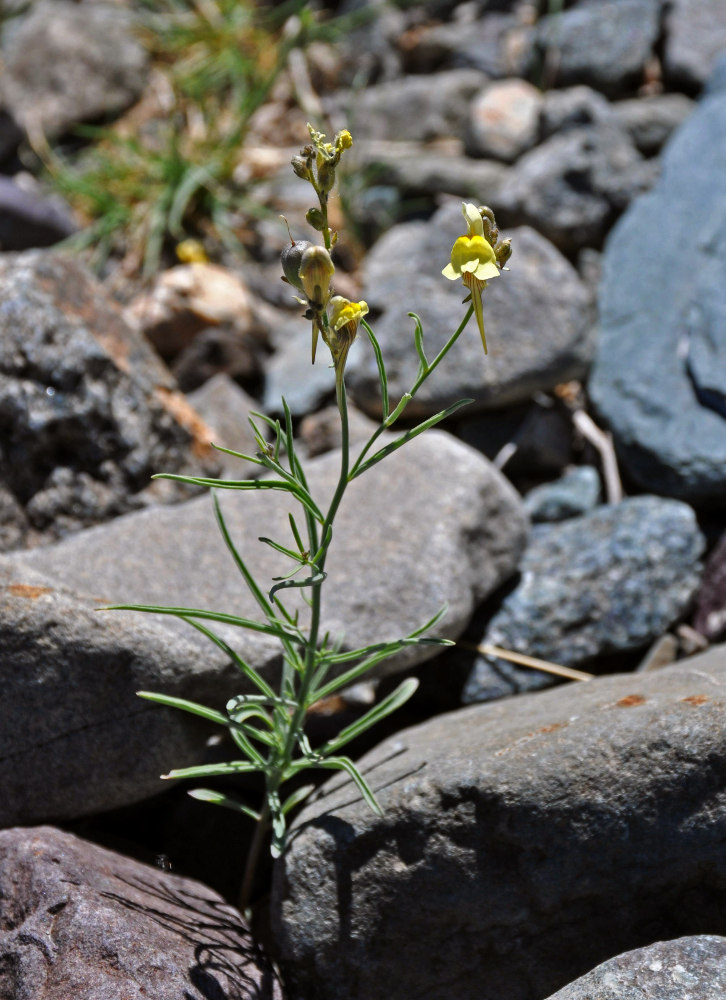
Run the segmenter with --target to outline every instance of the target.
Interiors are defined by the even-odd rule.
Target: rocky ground
[[[154,91],[155,79],[126,3],[37,0],[4,21],[0,81],[0,545],[0,998],[121,997],[488,1000],[717,1000],[726,990],[726,512],[726,10],[721,0],[585,0],[558,6],[521,1],[341,4],[376,12],[332,43],[297,51],[253,121],[238,165],[260,210],[243,217],[245,253],[179,264],[166,247],[158,270],[144,281],[113,254],[98,276],[85,255],[55,245],[85,225],[39,171],[38,142],[67,142],[78,124],[132,114]],[[340,777],[323,784],[296,820],[288,853],[258,873],[255,935],[233,906],[252,823],[159,787],[160,772],[230,755],[203,721],[139,701],[140,688],[222,706],[241,686],[225,655],[175,620],[97,611],[111,601],[192,605],[252,614],[253,605],[217,533],[209,499],[152,473],[249,476],[250,465],[212,449],[211,441],[248,453],[256,449],[245,418],[252,409],[279,417],[284,394],[309,457],[310,480],[330,492],[338,458],[332,375],[322,351],[311,367],[309,327],[279,277],[278,255],[288,239],[279,211],[300,239],[310,195],[288,164],[305,139],[311,101],[334,129],[349,127],[354,135],[337,212],[336,288],[366,300],[399,396],[417,375],[409,308],[420,315],[430,355],[443,344],[461,310],[461,289],[439,275],[461,230],[461,199],[490,203],[515,248],[508,273],[485,290],[488,357],[471,329],[410,407],[419,420],[465,396],[475,402],[356,482],[343,507],[330,562],[325,627],[357,645],[404,635],[448,602],[435,634],[459,641],[451,650],[415,647],[386,666],[421,679],[414,701],[352,750],[385,809],[377,818]],[[274,555],[255,540],[287,522],[286,501],[271,492],[222,497],[233,534],[261,580],[278,571]],[[380,405],[375,359],[361,337],[348,360],[353,439],[364,437]],[[391,687],[382,675],[310,716],[310,739],[325,739]],[[280,652],[268,636],[244,632],[236,647],[264,676],[276,677]],[[576,681],[495,655],[499,648],[558,665]]]

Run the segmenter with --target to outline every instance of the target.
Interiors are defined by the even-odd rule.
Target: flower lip
[[[497,265],[495,252],[489,243],[481,236],[476,235],[471,237],[463,236],[457,239],[452,249],[450,263],[442,270],[442,274],[450,280],[462,278],[464,274],[470,274],[479,280],[484,281],[499,276],[500,271]]]
[[[356,330],[362,318],[369,312],[366,301],[352,302],[341,296],[336,295],[330,300],[329,309],[329,318],[330,324],[335,331],[339,330],[344,326],[351,324],[355,324]]]

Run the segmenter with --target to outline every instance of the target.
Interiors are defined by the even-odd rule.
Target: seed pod
[[[311,227],[317,231],[322,231],[325,227],[325,220],[321,211],[316,208],[310,208],[306,214],[306,220]]]
[[[303,253],[313,245],[308,241],[298,241],[292,243],[284,248],[281,255],[281,262],[284,276],[289,283],[301,291],[304,291],[299,272]]]

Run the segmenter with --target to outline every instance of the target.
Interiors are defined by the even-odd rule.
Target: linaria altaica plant
[[[394,404],[389,397],[387,373],[380,345],[365,318],[368,306],[333,293],[335,268],[331,256],[337,237],[328,223],[328,200],[342,154],[353,144],[349,131],[340,131],[331,142],[309,125],[310,141],[291,162],[295,173],[313,186],[319,204],[307,212],[307,221],[322,238],[323,245],[292,240],[282,255],[283,279],[294,288],[312,326],[312,355],[314,360],[319,335],[330,350],[341,426],[341,454],[338,484],[326,509],[312,494],[294,441],[292,415],[283,398],[283,422],[255,412],[249,419],[259,450],[254,456],[230,452],[263,468],[267,474],[263,479],[224,480],[168,475],[162,477],[221,490],[277,490],[285,492],[299,514],[289,513],[291,540],[260,539],[291,561],[291,571],[267,589],[255,579],[229,532],[215,491],[212,495],[217,523],[231,556],[261,611],[259,620],[202,609],[125,605],[118,608],[177,616],[197,629],[229,657],[245,679],[247,692],[231,699],[222,710],[158,693],[138,692],[144,698],[193,713],[227,728],[241,755],[237,760],[221,764],[194,766],[170,771],[166,778],[197,778],[254,772],[263,774],[267,793],[260,809],[205,787],[189,791],[194,798],[231,808],[254,819],[258,827],[248,856],[240,901],[243,909],[248,905],[259,853],[269,832],[273,857],[285,850],[289,813],[314,790],[310,784],[285,794],[285,786],[308,768],[346,771],[372,810],[382,812],[373,792],[352,760],[340,752],[346,744],[405,703],[416,690],[417,680],[409,678],[356,721],[320,747],[312,748],[305,734],[306,715],[313,704],[358,681],[368,671],[403,648],[418,645],[450,645],[451,641],[425,636],[446,612],[444,608],[406,637],[346,651],[322,632],[322,606],[328,553],[334,538],[335,518],[348,485],[411,440],[472,400],[461,400],[397,436],[380,437],[391,430],[417,392],[445,358],[475,313],[486,352],[481,295],[487,281],[497,276],[512,251],[507,240],[500,242],[492,210],[465,203],[462,210],[469,230],[456,241],[443,274],[450,279],[461,278],[470,293],[471,305],[445,345],[431,361],[425,353],[422,324],[414,312],[413,346],[420,362],[413,386]],[[383,419],[355,458],[351,455],[344,374],[348,353],[362,327],[378,366]],[[277,691],[211,627],[214,622],[252,630],[275,637],[281,643],[283,670]],[[309,621],[304,627],[282,598],[285,590],[300,588],[310,608]],[[262,424],[272,431],[272,443],[267,442]]]

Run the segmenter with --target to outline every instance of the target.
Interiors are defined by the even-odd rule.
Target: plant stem
[[[246,861],[244,874],[239,896],[238,907],[244,916],[249,906],[254,882],[254,878],[265,836],[269,827],[269,808],[266,800],[257,823]]]

